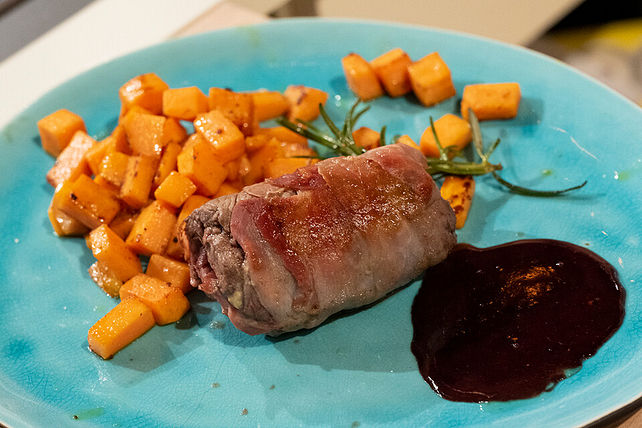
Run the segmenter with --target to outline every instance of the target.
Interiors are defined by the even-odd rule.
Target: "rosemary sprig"
[[[370,107],[368,106],[358,111],[356,110],[361,101],[357,101],[348,112],[341,130],[337,127],[328,115],[322,105],[320,105],[320,112],[323,119],[333,135],[326,134],[320,130],[310,122],[298,119],[293,122],[283,117],[277,118],[276,122],[280,125],[285,127],[328,148],[338,155],[349,156],[355,156],[364,153],[365,149],[356,145],[352,136],[352,132],[357,121]]]
[[[510,191],[521,195],[546,197],[557,196],[579,189],[586,185],[587,181],[575,186],[562,189],[541,191],[513,184],[502,178],[497,172],[503,168],[501,164],[492,164],[489,159],[500,143],[500,139],[495,140],[485,151],[482,139],[481,131],[478,119],[472,110],[469,110],[469,122],[471,127],[474,151],[479,158],[477,162],[455,160],[451,159],[459,154],[451,147],[443,147],[437,134],[432,117],[430,117],[431,128],[439,151],[439,158],[426,158],[427,170],[432,176],[453,175],[484,175],[489,174],[500,184]],[[341,129],[332,121],[322,105],[319,106],[321,115],[332,135],[319,129],[313,124],[307,121],[297,119],[293,122],[284,117],[276,118],[277,123],[328,148],[337,155],[350,156],[356,156],[364,153],[365,149],[356,145],[352,136],[352,132],[357,121],[370,107],[366,106],[360,110],[356,109],[362,101],[358,100],[346,114],[344,123]],[[381,144],[386,145],[385,136],[386,126],[381,129],[380,136]]]
[[[562,189],[552,190],[537,190],[513,184],[504,179],[498,175],[495,169],[491,171],[492,176],[498,183],[507,188],[511,192],[526,196],[549,197],[558,196],[583,187],[587,184],[586,180],[581,184]],[[500,140],[496,140],[484,154],[483,149],[483,144],[480,126],[478,119],[472,109],[469,109],[469,123],[471,127],[473,146],[476,152],[481,159],[482,163],[487,162],[489,157],[499,144]]]

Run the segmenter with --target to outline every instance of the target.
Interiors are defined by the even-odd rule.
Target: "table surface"
[[[71,77],[116,57],[163,40],[191,35],[223,28],[263,22],[269,19],[264,15],[239,3],[247,3],[251,6],[256,1],[234,2],[215,0],[202,0],[198,2],[176,2],[172,0],[140,0],[133,2],[126,0],[97,0],[12,56],[0,63],[0,91],[3,95],[3,102],[0,106],[0,128],[9,123],[14,116],[34,102],[43,94]],[[610,427],[631,428],[642,426],[642,410],[633,408],[606,424]],[[127,15],[121,15],[118,11],[129,10],[129,17],[135,17],[137,12],[143,12],[153,9],[157,12],[153,21],[142,32],[136,19],[127,20]],[[113,32],[111,27],[115,18],[119,18],[119,32]],[[54,52],[57,61],[46,61]],[[86,34],[90,36],[79,40],[76,34]],[[326,7],[330,7],[331,2],[326,2]],[[101,49],[93,48],[101,45]],[[120,34],[115,38],[114,33]]]

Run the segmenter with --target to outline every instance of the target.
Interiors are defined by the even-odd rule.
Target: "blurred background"
[[[34,101],[45,92],[77,74],[103,62],[137,49],[168,39],[231,26],[250,24],[271,19],[307,16],[363,18],[428,26],[470,33],[532,48],[557,58],[595,77],[637,103],[642,105],[642,0],[548,0],[526,1],[504,0],[377,0],[361,1],[339,0],[88,0],[0,0],[0,93],[4,93],[0,113],[0,119],[12,116]],[[12,95],[18,86],[22,86],[19,98]],[[29,80],[30,86],[25,93],[24,80]]]

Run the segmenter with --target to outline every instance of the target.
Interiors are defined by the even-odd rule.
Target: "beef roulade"
[[[334,313],[372,303],[421,274],[426,268],[443,260],[455,243],[455,216],[448,203],[442,199],[434,182],[427,172],[425,160],[419,150],[400,144],[373,149],[360,156],[331,158],[300,169],[294,173],[249,186],[237,194],[224,196],[208,202],[188,216],[183,225],[181,238],[190,266],[192,284],[220,303],[223,311],[237,328],[249,334],[276,334],[317,326]]]

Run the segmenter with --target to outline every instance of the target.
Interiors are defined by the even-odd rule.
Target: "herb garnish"
[[[434,177],[440,177],[444,175],[482,175],[491,174],[496,181],[510,191],[521,195],[545,197],[558,196],[581,188],[586,185],[587,181],[575,186],[562,189],[542,191],[521,186],[511,183],[501,177],[496,171],[504,169],[501,164],[492,164],[489,159],[500,143],[500,139],[495,140],[485,151],[482,139],[479,122],[473,111],[469,109],[469,123],[471,127],[474,150],[480,161],[464,161],[452,159],[460,154],[451,147],[442,147],[434,125],[432,117],[429,118],[433,134],[439,150],[439,158],[426,158],[428,172]],[[321,130],[310,122],[298,119],[293,122],[284,117],[276,118],[277,123],[331,150],[334,154],[344,156],[355,156],[365,153],[365,149],[356,145],[352,136],[352,132],[357,121],[363,114],[369,110],[370,105],[358,110],[356,109],[362,101],[358,100],[347,113],[341,130],[330,118],[324,108],[320,104],[320,114],[330,131],[331,135]],[[385,136],[386,126],[381,129],[380,135],[381,145],[386,145]]]

